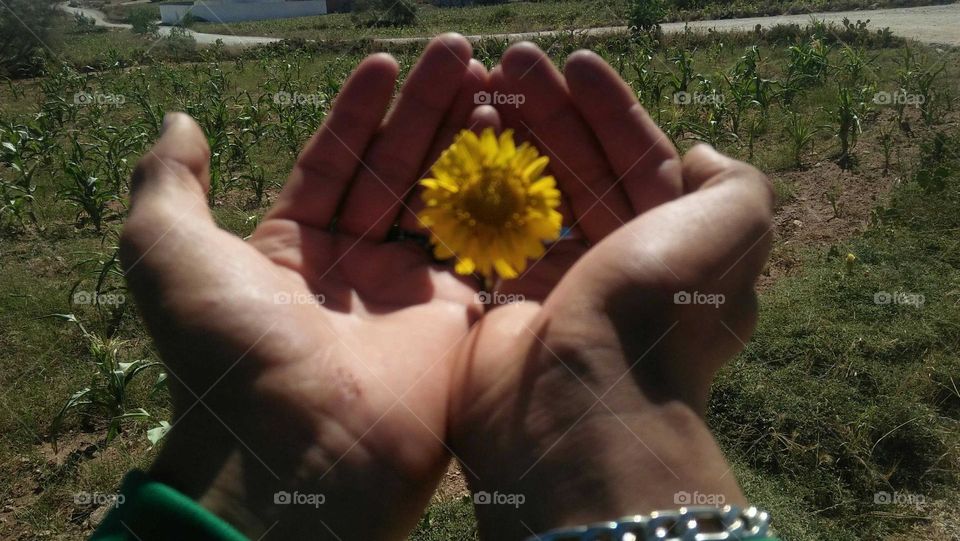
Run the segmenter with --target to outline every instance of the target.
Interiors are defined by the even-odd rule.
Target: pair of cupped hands
[[[306,145],[280,195],[250,238],[245,241],[217,227],[206,203],[209,151],[201,129],[185,114],[169,114],[159,141],[137,166],[121,251],[131,288],[168,371],[174,409],[174,424],[150,474],[185,493],[251,537],[362,540],[401,539],[412,531],[453,456],[460,461],[472,491],[489,493],[475,506],[482,537],[512,541],[555,527],[675,507],[678,492],[722,494],[728,504],[744,500],[702,417],[715,370],[742,348],[757,318],[753,285],[768,255],[772,196],[763,174],[702,144],[682,157],[637,101],[635,94],[600,57],[585,50],[568,57],[562,74],[533,43],[516,44],[489,73],[461,35],[445,34],[428,44],[394,101],[398,64],[386,53],[366,57],[347,81],[321,128]],[[393,228],[418,232],[416,184],[461,129],[480,129],[511,130],[550,157],[550,169],[564,195],[565,223],[574,233],[554,245],[520,277],[478,297],[480,281],[456,275],[417,242],[392,239]],[[680,292],[722,295],[723,304],[676,303]],[[480,91],[525,97],[490,106],[474,102]],[[483,304],[478,298],[524,300],[506,305]]]

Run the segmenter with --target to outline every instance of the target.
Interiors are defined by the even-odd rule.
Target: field
[[[767,172],[778,194],[774,254],[760,281],[761,318],[757,334],[715,384],[708,419],[749,498],[769,508],[784,539],[955,539],[960,537],[960,159],[959,51],[927,47],[854,22],[846,26],[778,27],[758,33],[667,35],[656,45],[623,37],[588,38],[561,34],[538,42],[557,63],[582,46],[600,53],[633,86],[645,107],[682,150],[702,140]],[[184,110],[199,121],[212,147],[210,203],[220,226],[242,237],[251,234],[287,175],[303,142],[319,126],[348,73],[372,47],[369,42],[293,44],[237,51],[147,40],[127,32],[79,32],[63,20],[60,40],[43,77],[5,81],[0,88],[0,525],[2,539],[73,539],[87,535],[110,507],[77,501],[80,493],[112,493],[126,470],[149,465],[171,413],[159,360],[127,291],[117,257],[118,234],[126,216],[130,171],[157,136],[164,111]],[[613,3],[595,0],[595,4],[539,3],[421,11],[422,28],[391,29],[386,35],[414,35],[452,29],[468,33],[602,25],[622,21]],[[453,470],[411,540],[473,539],[476,532],[470,498]],[[233,33],[344,40],[358,37],[346,14],[323,18],[230,26]],[[491,68],[508,44],[490,39],[476,44],[474,56]],[[403,45],[391,49],[406,72],[422,45]]]

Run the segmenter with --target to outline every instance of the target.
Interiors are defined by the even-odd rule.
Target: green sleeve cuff
[[[152,541],[156,540],[237,541],[249,541],[247,537],[225,521],[204,508],[192,499],[171,487],[152,479],[143,471],[131,471],[124,479],[117,501],[117,507],[110,512],[91,537],[89,541]]]

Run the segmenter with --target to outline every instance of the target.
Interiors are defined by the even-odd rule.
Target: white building
[[[220,22],[225,23],[241,21],[273,19],[320,15],[327,14],[326,0],[198,0],[194,2],[169,3],[160,5],[161,23],[170,25],[177,24],[188,14],[197,19],[215,23]]]

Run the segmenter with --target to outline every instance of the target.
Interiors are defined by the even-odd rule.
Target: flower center
[[[485,166],[463,192],[461,207],[466,221],[471,226],[479,224],[498,228],[511,227],[521,220],[526,202],[524,190],[509,167],[493,167]]]

